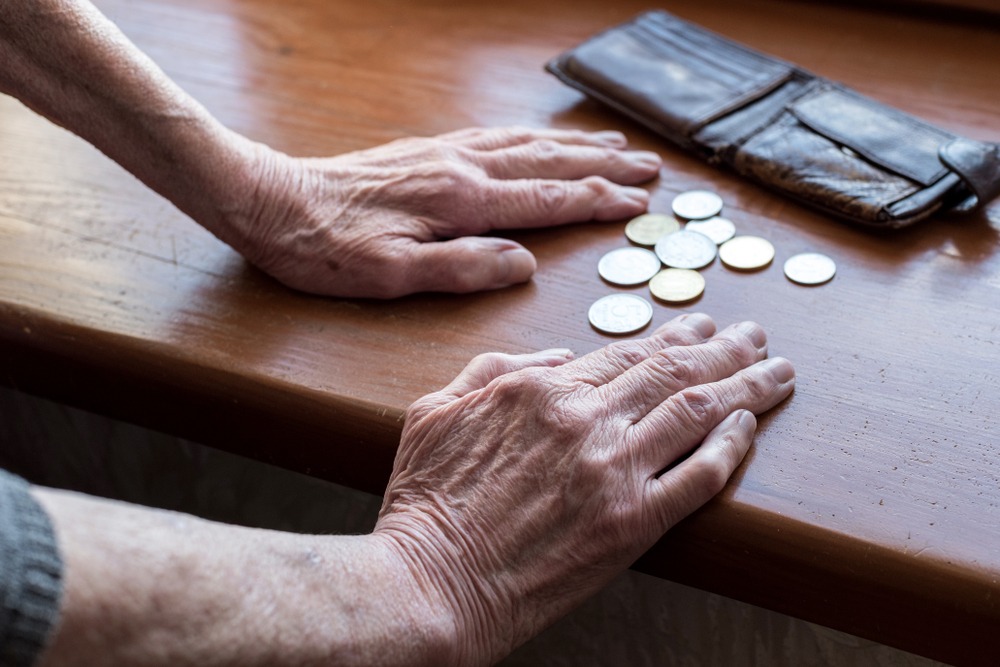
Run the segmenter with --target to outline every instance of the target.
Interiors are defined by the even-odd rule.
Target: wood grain
[[[715,264],[705,269],[706,295],[684,309],[657,304],[654,325],[694,308],[711,314],[721,325],[752,318],[769,330],[772,353],[793,359],[800,376],[795,396],[762,419],[754,451],[724,495],[672,532],[638,564],[641,569],[936,658],[964,664],[992,662],[1000,652],[1000,471],[997,415],[1000,411],[1000,205],[968,218],[947,217],[895,234],[876,234],[832,221],[697,161],[561,85],[541,69],[548,57],[647,7],[631,0],[534,3],[270,0],[102,0],[97,4],[174,78],[231,127],[294,155],[336,154],[413,134],[434,134],[472,125],[526,125],[625,130],[635,146],[660,151],[666,164],[653,190],[652,210],[667,210],[673,194],[697,186],[719,191],[738,230],[770,238],[779,253],[771,268],[744,275]],[[388,302],[324,299],[295,294],[265,277],[93,149],[7,98],[0,103],[0,382],[371,491],[380,491],[389,472],[404,410],[411,401],[449,381],[475,353],[570,347],[580,355],[610,342],[585,323],[589,303],[612,290],[595,273],[599,256],[625,244],[622,221],[516,234],[539,258],[538,276],[528,285],[474,296],[424,295]],[[856,7],[761,0],[740,2],[677,0],[668,9],[709,28],[799,64],[961,134],[1000,141],[1000,97],[995,62],[1000,33],[989,25]],[[795,286],[780,274],[784,258],[807,249],[834,256],[840,270],[832,283],[814,288]]]

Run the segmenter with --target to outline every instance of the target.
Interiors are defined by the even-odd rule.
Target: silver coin
[[[784,265],[784,273],[789,280],[802,285],[818,285],[827,282],[833,278],[836,272],[836,264],[832,259],[825,255],[817,253],[802,253],[789,258]]]
[[[723,202],[720,196],[713,192],[704,190],[692,190],[677,195],[672,202],[672,210],[677,216],[690,220],[702,220],[718,215],[723,207]]]
[[[684,228],[691,231],[696,231],[707,236],[713,240],[717,245],[721,245],[735,236],[736,230],[735,224],[726,218],[715,216],[705,220],[690,221]]]
[[[592,326],[599,331],[610,334],[628,334],[639,330],[647,326],[652,319],[653,311],[651,303],[641,296],[630,294],[613,294],[601,298],[592,304],[587,315]]]
[[[598,269],[600,276],[609,282],[617,285],[628,286],[646,283],[662,268],[661,262],[655,253],[647,249],[634,247],[629,247],[613,250],[604,255],[599,262]]]
[[[738,270],[749,271],[760,269],[769,265],[775,256],[775,250],[772,244],[765,239],[754,236],[737,236],[723,244],[719,249],[719,257],[727,267]]]
[[[659,259],[668,267],[686,269],[699,269],[705,267],[715,259],[718,249],[714,241],[708,237],[698,232],[687,230],[681,230],[665,236],[658,241],[655,247],[655,252]]]

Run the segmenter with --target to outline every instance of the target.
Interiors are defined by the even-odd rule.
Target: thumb
[[[462,237],[445,241],[422,243],[416,246],[411,255],[407,274],[412,292],[431,291],[458,293],[465,293],[499,288],[527,281],[533,275],[537,266],[534,256],[521,245],[508,239],[485,237]]]

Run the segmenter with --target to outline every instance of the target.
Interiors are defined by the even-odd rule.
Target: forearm
[[[211,231],[225,238],[228,220],[235,217],[254,186],[254,153],[261,148],[222,126],[212,115],[170,80],[151,60],[142,53],[108,20],[86,0],[8,0],[0,5],[0,90],[14,96],[50,120],[83,137]]]
[[[42,662],[44,666],[187,664],[236,665],[387,665],[446,664],[454,633],[452,621],[413,579],[381,538],[370,536],[338,537],[305,536],[222,525],[187,516],[36,488],[33,492],[51,515],[67,569],[59,626]]]

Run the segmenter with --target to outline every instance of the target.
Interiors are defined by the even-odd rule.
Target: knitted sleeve
[[[57,620],[62,582],[62,563],[51,523],[47,514],[29,493],[29,486],[24,480],[0,469],[0,665],[15,667],[30,667],[46,645],[49,635]]]

